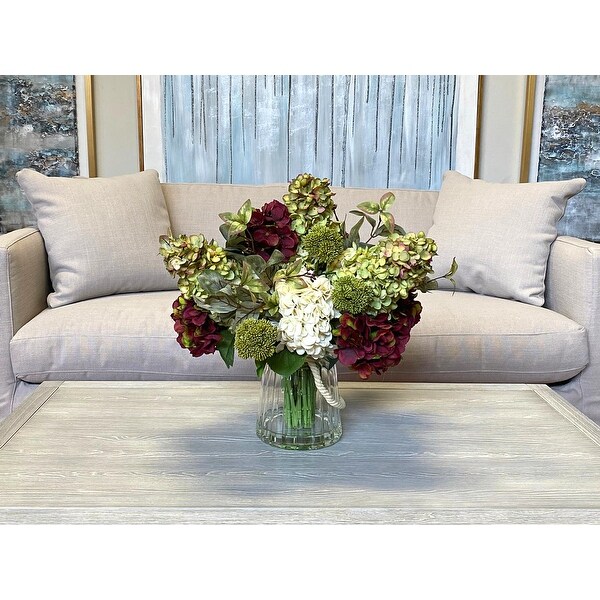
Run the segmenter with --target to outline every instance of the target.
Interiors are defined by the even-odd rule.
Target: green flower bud
[[[263,361],[272,356],[275,352],[278,339],[278,332],[277,327],[270,322],[264,319],[257,319],[247,318],[240,323],[235,332],[235,337],[234,344],[240,358],[245,359],[254,359],[259,361]]]
[[[344,251],[344,241],[342,236],[337,229],[330,228],[325,225],[321,224],[312,228],[302,240],[302,246],[308,257],[315,262],[329,264],[341,255]]]
[[[343,313],[359,314],[364,313],[367,308],[374,298],[374,292],[371,284],[354,276],[346,275],[336,280],[333,285],[332,296],[332,300],[335,308],[339,311]]]

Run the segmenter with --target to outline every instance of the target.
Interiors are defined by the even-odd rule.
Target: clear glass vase
[[[263,441],[273,446],[286,449],[307,450],[322,448],[333,444],[341,438],[342,432],[340,409],[329,404],[315,385],[315,381],[309,366],[305,364],[292,375],[285,377],[279,375],[266,366],[262,376],[257,427],[257,435]],[[336,366],[329,369],[321,367],[321,380],[336,402],[339,396]]]

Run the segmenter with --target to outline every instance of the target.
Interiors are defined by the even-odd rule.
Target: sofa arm
[[[0,419],[11,411],[15,384],[15,380],[10,359],[10,341],[17,331],[47,306],[47,296],[50,290],[50,282],[46,252],[42,236],[36,228],[24,228],[0,236]]]
[[[0,305],[2,309],[0,313],[1,332],[9,334],[11,338],[22,326],[47,307],[47,296],[51,290],[47,257],[43,239],[39,231],[34,228],[24,228],[0,236]]]
[[[548,308],[564,315],[586,328],[588,336],[589,354],[589,363],[583,372],[557,389],[566,398],[589,417],[600,424],[600,244],[566,236],[559,236],[551,247],[546,280],[546,304]]]

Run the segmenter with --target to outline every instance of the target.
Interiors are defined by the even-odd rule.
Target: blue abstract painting
[[[22,168],[32,168],[44,174],[54,176],[74,176],[79,174],[79,158],[78,154],[75,85],[75,77],[71,75],[43,76],[0,76],[0,233],[35,224],[35,219],[28,202],[16,182],[15,174]]]
[[[583,191],[569,201],[565,214],[559,223],[559,234],[573,236],[594,241],[600,241],[600,76],[566,75],[546,76],[545,83],[538,172],[538,181],[563,180],[578,177],[586,178],[587,184]]]

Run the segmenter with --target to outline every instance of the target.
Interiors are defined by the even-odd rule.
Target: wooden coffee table
[[[400,384],[376,382],[339,384],[348,406],[343,413],[343,440],[328,448],[306,452],[275,449],[258,440],[254,433],[259,382],[176,383],[172,382],[53,382],[44,384],[0,426],[0,523],[600,523],[600,428],[543,385]]]

